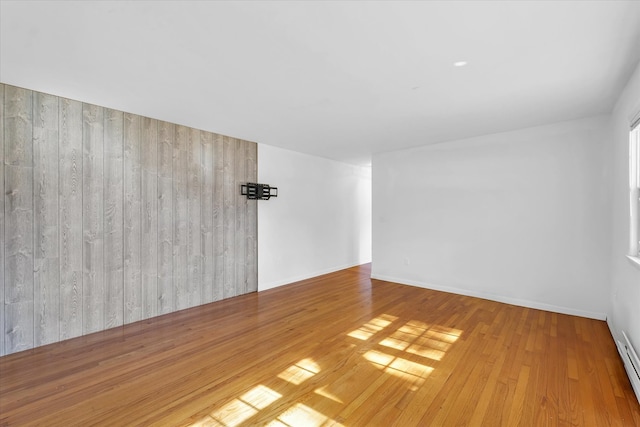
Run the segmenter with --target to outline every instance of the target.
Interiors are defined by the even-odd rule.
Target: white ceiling
[[[617,96],[640,59],[640,1],[581,1],[319,2],[213,2],[159,1],[119,2],[0,1],[0,81],[11,84],[280,147],[347,162],[366,165],[374,153],[545,124],[610,112]],[[453,67],[454,61],[468,61],[467,67]]]

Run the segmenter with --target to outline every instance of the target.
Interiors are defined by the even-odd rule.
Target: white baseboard
[[[494,294],[453,287],[436,285],[432,283],[425,283],[388,276],[373,274],[372,272],[371,278],[381,280],[407,285],[463,295],[475,297],[519,306],[559,313],[600,320],[606,320],[606,313],[594,312],[553,305],[532,301],[520,299]]]
[[[296,282],[331,273],[353,267],[358,266],[364,263],[356,263],[333,267],[318,271],[306,273],[302,275],[295,276],[266,283],[258,283],[258,291],[259,292],[293,283]]]
[[[626,348],[630,343],[624,332],[618,334],[612,322],[608,320],[607,323],[612,336],[614,340],[626,372],[638,402],[640,402],[640,379],[633,364],[630,360],[629,354]],[[638,366],[637,355],[634,361]]]

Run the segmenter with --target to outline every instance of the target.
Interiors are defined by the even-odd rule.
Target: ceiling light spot
[[[467,65],[467,62],[465,61],[458,61],[453,63],[453,65],[456,67],[462,67]]]

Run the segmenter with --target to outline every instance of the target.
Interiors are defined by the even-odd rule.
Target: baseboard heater
[[[624,365],[638,401],[640,402],[640,360],[636,352],[625,333],[623,331],[622,334],[625,342],[618,341],[617,344],[619,352],[624,362]]]

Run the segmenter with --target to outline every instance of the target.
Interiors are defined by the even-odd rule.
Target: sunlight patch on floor
[[[445,351],[435,349],[429,346],[423,346],[418,344],[414,344],[405,351],[408,353],[414,354],[437,361],[440,361],[445,354]]]
[[[408,322],[400,328],[399,327],[398,331],[414,335],[421,335],[424,331],[429,329],[430,325],[426,323],[419,321],[412,320]]]
[[[338,403],[343,404],[344,402],[337,396],[333,394],[326,390],[327,386],[323,386],[323,387],[316,389],[314,392],[319,395],[334,401]]]
[[[437,328],[433,328],[425,332],[425,336],[440,340],[444,342],[453,343],[460,337],[462,331],[454,329],[443,330],[442,326]]]
[[[189,425],[189,427],[225,427],[225,425],[215,420],[209,416],[207,416],[202,419]]]
[[[269,427],[293,427],[280,421],[276,419],[271,421],[267,424],[264,426]]]
[[[199,424],[193,424],[193,426],[220,425],[227,427],[234,427],[239,425],[256,414],[263,409],[282,397],[282,395],[267,387],[262,385],[258,385],[245,393],[241,396],[233,400],[218,410],[210,414],[211,421],[219,424],[206,424],[207,419],[203,419]]]
[[[437,362],[441,360],[461,335],[463,331],[414,320],[409,321],[396,329],[389,328],[399,317],[384,314],[374,318],[347,335],[365,342],[375,335],[378,349],[371,349],[375,342],[366,343],[362,356],[376,368],[388,374],[404,380],[411,391],[415,391],[421,387],[435,368],[424,363],[429,360]],[[191,426],[212,426],[233,427],[249,424],[260,419],[259,413],[284,396],[264,385],[258,385]],[[342,426],[342,424],[311,407],[299,402],[289,407],[274,418],[268,421],[269,426],[291,427]],[[278,378],[297,386],[321,372],[320,366],[311,358],[305,358],[291,365],[278,374]],[[343,399],[330,392],[330,384],[326,384],[314,389],[312,393],[344,406]],[[354,343],[350,347],[357,347]]]
[[[378,343],[384,346],[392,348],[397,350],[404,351],[411,344],[401,339],[397,339],[393,337],[393,335],[391,335],[391,336],[386,338]]]
[[[452,329],[448,330],[439,326],[430,326],[425,323],[417,321],[410,321],[379,342],[380,345],[413,354],[433,360],[440,361],[453,343],[459,338],[461,331]]]
[[[379,369],[381,369],[385,372],[398,377],[405,379],[414,383],[421,384],[429,375],[433,370],[433,368],[422,364],[374,350],[369,350],[362,356]]]
[[[379,369],[392,375],[403,378],[412,383],[413,387],[421,385],[435,368],[404,357],[396,356],[397,352],[404,352],[407,356],[412,355],[426,359],[437,361],[441,360],[454,342],[460,337],[462,331],[437,325],[433,325],[417,320],[411,320],[381,339],[378,344],[389,349],[390,354],[384,351],[379,351],[371,349],[364,353],[363,357]],[[384,315],[373,319],[347,335],[362,340],[367,340],[387,327],[399,318],[388,315]]]
[[[371,320],[357,329],[347,335],[363,341],[368,339],[372,336],[385,328],[390,325],[393,321],[397,320],[397,317],[385,314],[384,314]]]
[[[308,427],[320,427],[326,425],[339,426],[343,426],[332,419],[309,407],[301,403],[298,403],[288,409],[266,426]]]
[[[258,385],[240,397],[240,401],[241,400],[248,403],[254,407],[258,409],[263,409],[282,397],[282,395],[271,389],[267,387],[262,385]]]
[[[290,366],[278,375],[278,377],[295,385],[298,385],[320,372],[320,367],[311,359],[304,359]]]

